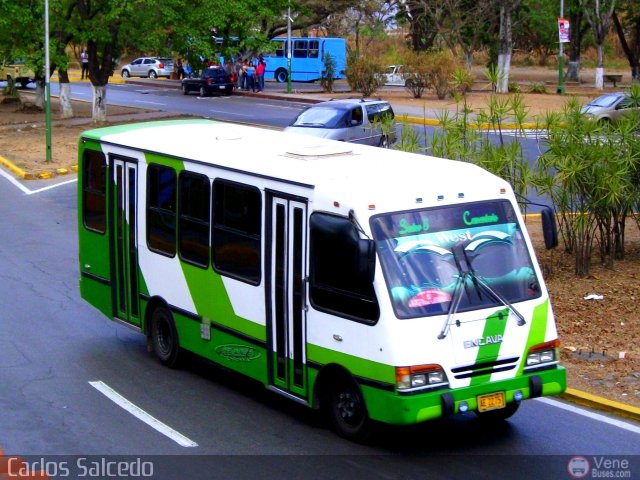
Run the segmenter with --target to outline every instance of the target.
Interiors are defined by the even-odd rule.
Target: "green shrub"
[[[380,72],[383,70],[382,66],[373,58],[366,55],[350,54],[347,60],[346,79],[351,89],[362,93],[363,97],[371,96],[377,89],[384,85],[384,78]]]
[[[533,84],[528,87],[528,93],[546,94],[547,92],[546,88],[544,84],[536,83]]]
[[[333,92],[334,79],[335,75],[335,61],[331,55],[327,51],[323,58],[324,69],[320,81],[321,86],[324,91],[329,93]]]
[[[508,88],[508,92],[511,93],[521,93],[521,86],[517,83],[513,82],[509,82]]]
[[[458,61],[450,51],[440,51],[429,55],[430,66],[431,70],[430,81],[429,87],[434,89],[439,100],[446,98],[453,90],[452,80],[454,73],[460,66]]]

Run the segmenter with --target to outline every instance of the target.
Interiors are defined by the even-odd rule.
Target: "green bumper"
[[[524,399],[560,394],[566,390],[566,376],[564,367],[558,366],[553,369],[534,372],[510,379],[456,389],[443,389],[427,393],[401,395],[396,392],[386,391],[367,385],[361,385],[361,389],[365,399],[370,418],[386,423],[400,425],[412,424],[453,414],[460,413],[459,408],[460,402],[465,401],[468,405],[468,411],[477,410],[477,396],[495,392],[504,391],[507,403],[514,401],[514,394],[517,390],[521,391]]]

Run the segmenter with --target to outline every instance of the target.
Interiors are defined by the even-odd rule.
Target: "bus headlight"
[[[448,384],[447,378],[445,373],[440,365],[432,364],[428,365],[422,365],[406,367],[396,367],[396,386],[399,391],[405,392],[444,386]]]
[[[530,348],[529,352],[526,358],[526,363],[525,370],[547,367],[558,363],[558,354],[559,340],[555,340],[536,345]]]

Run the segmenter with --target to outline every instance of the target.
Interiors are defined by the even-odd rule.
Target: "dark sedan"
[[[187,95],[191,92],[198,92],[200,96],[205,96],[214,93],[223,93],[228,94],[232,93],[234,86],[233,80],[226,70],[220,67],[211,67],[203,70],[201,76],[197,78],[186,78],[182,80],[182,88],[183,94]]]

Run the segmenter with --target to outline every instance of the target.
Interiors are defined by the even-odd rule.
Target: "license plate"
[[[477,397],[478,405],[478,411],[483,412],[498,409],[505,408],[506,405],[504,392],[497,392],[492,394],[482,395]]]
[[[220,85],[222,86],[218,86],[219,89],[224,89],[227,87]]]

